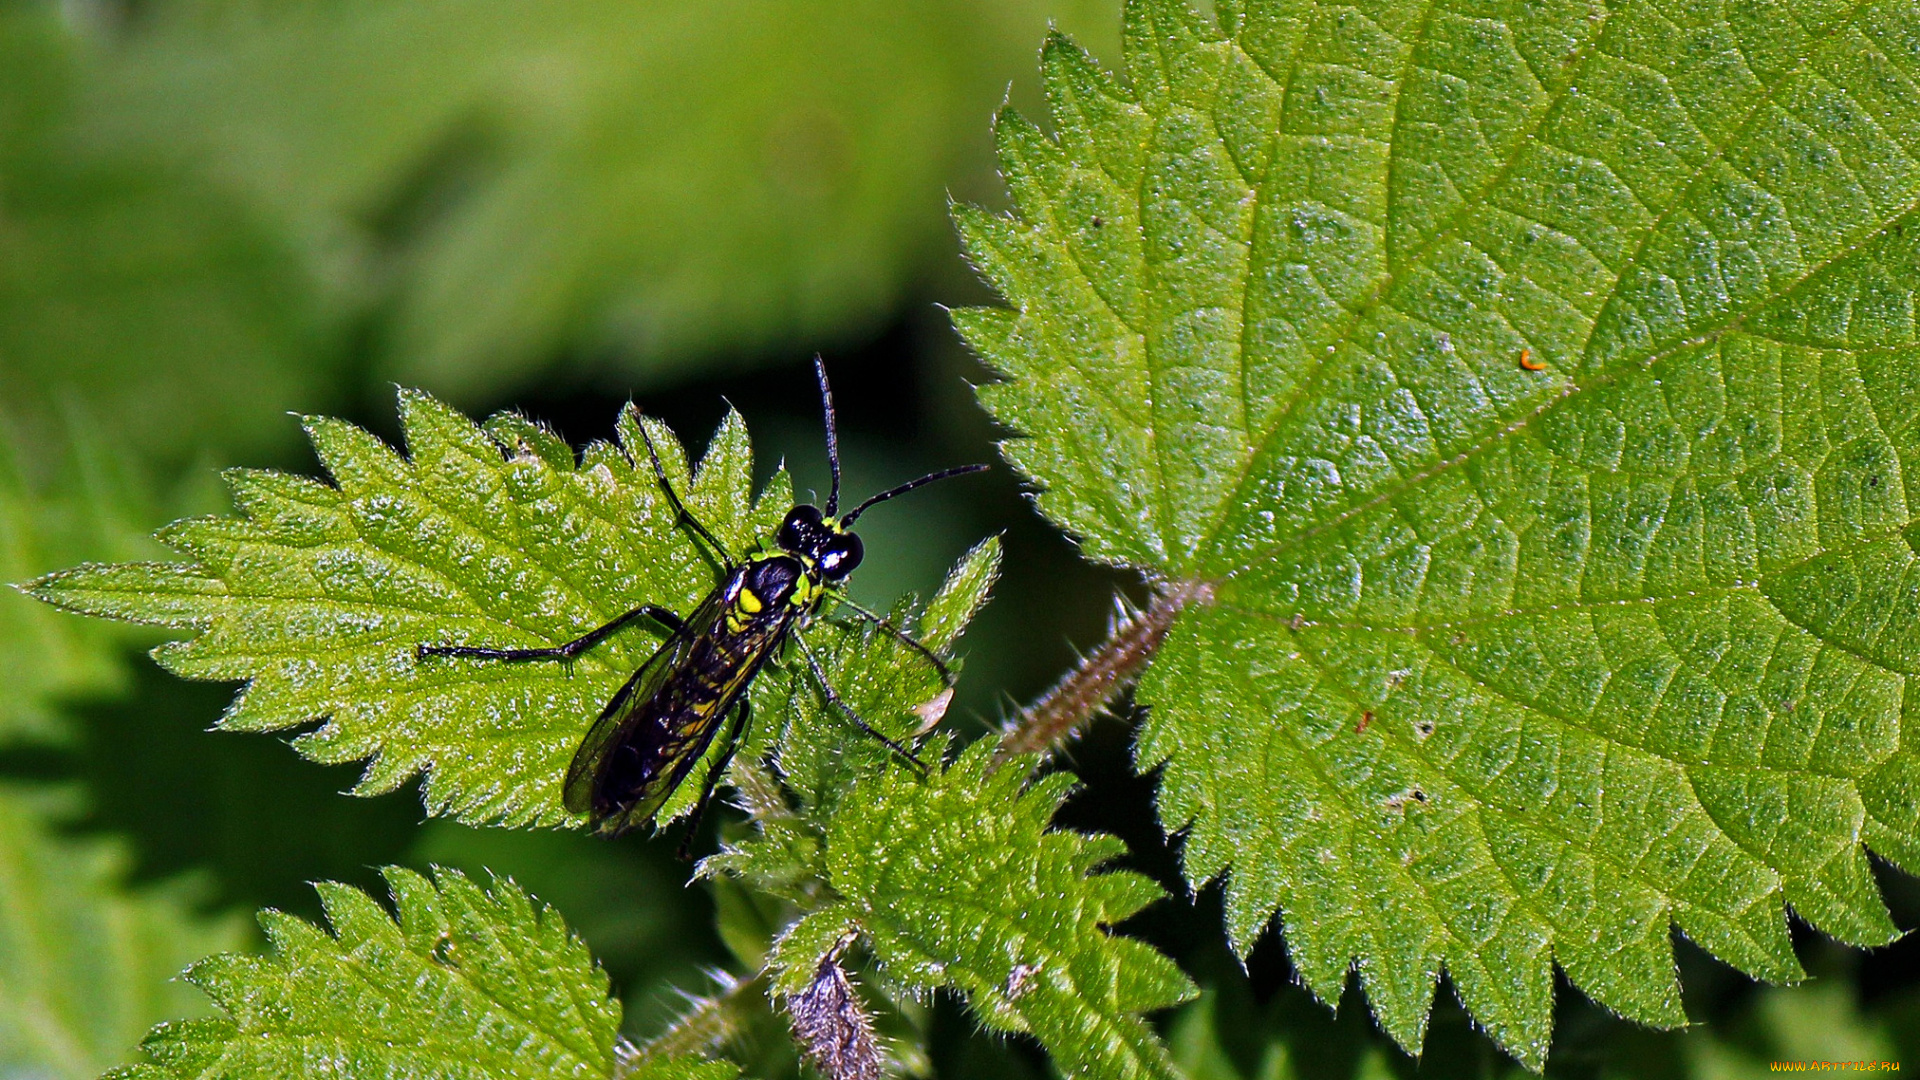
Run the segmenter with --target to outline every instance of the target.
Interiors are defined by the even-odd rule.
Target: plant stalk
[[[1196,579],[1161,587],[1145,611],[1125,610],[1112,626],[1106,639],[1055,685],[1014,717],[1003,731],[995,754],[998,762],[1026,753],[1051,753],[1101,712],[1140,675],[1157,651],[1180,613],[1192,603],[1210,604],[1214,594],[1212,583]]]

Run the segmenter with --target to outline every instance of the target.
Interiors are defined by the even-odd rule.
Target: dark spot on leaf
[[[1103,227],[1105,223],[1103,219],[1098,216],[1094,216],[1091,220],[1092,227],[1097,229]]]
[[[1404,813],[1409,803],[1424,804],[1428,802],[1428,796],[1420,787],[1414,786],[1406,791],[1390,796],[1384,801],[1384,805],[1388,810],[1398,813]]]
[[[1373,713],[1370,711],[1363,711],[1355,729],[1356,734],[1363,734],[1367,729],[1373,719]]]

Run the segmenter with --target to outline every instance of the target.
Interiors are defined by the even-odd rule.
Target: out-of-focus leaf
[[[151,6],[101,122],[118,136],[151,138],[202,156],[303,237],[318,261],[350,289],[391,290],[394,351],[386,374],[467,399],[509,382],[559,350],[616,351],[631,365],[685,363],[704,354],[849,333],[883,313],[950,243],[940,210],[949,183],[986,163],[977,120],[1001,94],[1048,18],[1098,11],[1102,30],[1112,25],[1110,0],[1073,0],[1064,11],[1027,0],[888,2],[881,0],[727,0],[690,6],[649,0],[567,0],[534,6],[503,0],[267,4],[182,0]]]
[[[0,412],[42,440],[67,400],[88,401],[130,445],[183,458],[208,446],[283,441],[291,432],[281,410],[314,403],[327,375],[312,348],[318,324],[312,284],[295,255],[238,199],[153,152],[82,136],[77,129],[80,98],[105,69],[97,51],[68,31],[52,4],[20,3],[0,6]]]
[[[1215,1015],[1216,995],[1211,990],[1182,1008],[1169,1025],[1168,1039],[1170,1052],[1182,1075],[1188,1080],[1246,1080],[1221,1044]],[[1274,1055],[1284,1061],[1284,1045],[1276,1045]],[[1276,1071],[1275,1080],[1281,1075],[1292,1076]]]
[[[182,886],[128,890],[125,847],[120,842],[60,837],[57,822],[71,816],[71,799],[0,782],[0,1077],[40,1080],[85,1080],[130,1057],[134,1043],[149,1025],[197,1006],[174,978],[187,964],[214,950],[237,948],[246,937],[238,920],[206,919],[190,913],[195,898]],[[4,437],[0,439],[0,743],[68,741],[72,719],[56,706],[61,699],[112,691],[120,686],[126,629],[55,613],[5,585],[78,557],[127,558],[152,552],[138,521],[146,516],[121,463],[83,423],[68,424],[67,458],[45,483],[30,484]]]
[[[7,586],[79,559],[131,558],[158,552],[145,535],[148,502],[119,460],[86,425],[70,424],[67,441],[71,452],[46,480],[32,484],[9,442],[0,435],[0,744],[20,739],[61,741],[69,723],[54,706],[59,699],[118,689],[125,675],[119,659],[127,631],[53,612]]]
[[[236,948],[244,939],[244,924],[234,919],[209,920],[190,915],[186,891],[178,887],[126,891],[119,845],[101,840],[71,840],[55,835],[50,824],[60,802],[46,794],[0,784],[0,1076],[60,1080],[86,1080],[131,1057],[134,1044],[151,1023],[198,1008],[195,995],[174,979],[188,964],[213,951]]]
[[[1801,986],[1763,989],[1757,996],[1741,1030],[1729,1037],[1727,1032],[1705,1027],[1688,1033],[1683,1044],[1694,1080],[1739,1080],[1771,1071],[1771,1063],[1876,1063],[1874,1068],[1830,1068],[1810,1071],[1882,1073],[1899,1058],[1888,1028],[1880,1018],[1863,1015],[1852,999],[1853,989],[1844,983],[1827,980]]]

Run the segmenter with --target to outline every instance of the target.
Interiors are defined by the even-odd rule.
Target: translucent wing
[[[663,708],[674,695],[662,694],[664,689],[698,675],[688,667],[697,643],[710,636],[723,611],[724,586],[713,591],[678,630],[674,631],[611,698],[582,741],[570,765],[564,784],[564,805],[570,813],[590,815],[596,827],[608,832],[620,832],[646,819],[628,812],[647,805],[649,818],[701,756],[719,725],[719,714],[690,726],[685,722],[696,717],[664,715],[678,710]]]
[[[739,566],[611,699],[577,751],[565,783],[565,804],[571,812],[588,814],[597,831],[614,835],[650,820],[700,759],[748,684],[793,626],[798,609],[787,603],[757,603],[749,608],[730,608],[729,598],[741,593],[747,574],[760,574],[763,588],[768,577],[764,559]],[[771,575],[799,573],[781,568]]]

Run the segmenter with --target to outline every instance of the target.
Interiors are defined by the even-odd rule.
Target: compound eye
[[[823,529],[823,518],[820,510],[809,504],[799,504],[790,509],[776,535],[776,542],[784,550],[797,553],[805,551],[812,544]]]
[[[823,578],[836,581],[842,579],[858,566],[863,556],[863,546],[858,536],[852,533],[841,533],[833,536],[823,545],[818,561]]]

